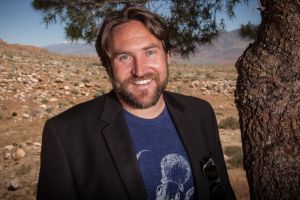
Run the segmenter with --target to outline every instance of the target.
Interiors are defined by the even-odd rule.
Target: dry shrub
[[[231,116],[229,117],[228,117],[224,119],[222,119],[218,125],[219,128],[225,129],[229,129],[233,130],[241,128],[240,127],[239,122],[237,118]]]

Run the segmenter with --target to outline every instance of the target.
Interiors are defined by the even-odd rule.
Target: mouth
[[[145,79],[147,80],[142,80],[134,81],[133,83],[136,85],[143,86],[141,85],[146,85],[152,81],[152,79]]]

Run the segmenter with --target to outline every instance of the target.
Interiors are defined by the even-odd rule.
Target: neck
[[[163,99],[163,98],[162,94],[158,101],[155,105],[149,108],[144,109],[140,109],[134,108],[130,106],[129,106],[124,102],[121,99],[120,101],[122,105],[123,108],[128,112],[136,116],[147,119],[152,119],[160,115],[163,110],[165,107],[165,103]]]

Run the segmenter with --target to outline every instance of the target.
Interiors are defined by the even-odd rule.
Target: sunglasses
[[[209,182],[210,194],[213,200],[222,200],[226,199],[226,195],[225,190],[221,183],[218,172],[217,167],[213,159],[208,157],[205,157],[201,163],[202,167],[202,172],[204,176],[208,181]]]

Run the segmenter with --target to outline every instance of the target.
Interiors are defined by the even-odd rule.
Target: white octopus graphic
[[[156,200],[178,200],[180,199],[180,195],[184,190],[184,185],[189,179],[191,175],[191,170],[189,164],[185,159],[185,158],[180,155],[176,154],[167,154],[161,161],[161,173],[162,175],[161,184],[157,187],[156,192]],[[187,200],[192,196],[194,192],[194,188],[190,188],[187,192],[184,199]]]

